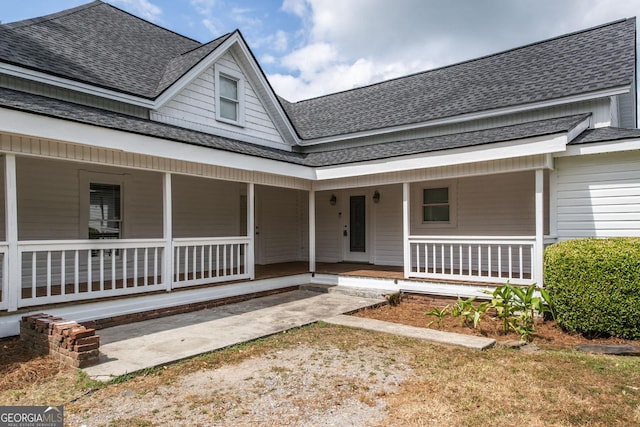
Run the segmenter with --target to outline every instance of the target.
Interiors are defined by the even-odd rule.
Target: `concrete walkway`
[[[330,292],[321,293],[305,290],[297,290],[199,311],[166,317],[99,330],[100,342],[100,364],[83,369],[93,379],[107,381],[115,377],[180,360],[274,334],[322,320],[329,323],[372,330],[476,349],[483,349],[493,346],[495,340],[402,325],[344,315],[385,301],[379,298],[356,296]]]
[[[474,336],[436,330],[393,323],[377,320],[344,315],[339,315],[331,318],[323,319],[327,323],[382,332],[403,336],[420,339],[436,343],[458,346],[472,349],[481,350],[487,349],[495,345],[496,341],[495,339]]]
[[[83,369],[92,378],[105,381],[129,373],[161,365],[284,331],[384,302],[384,299],[368,298],[329,293],[320,293],[298,290],[203,310],[99,330],[100,342],[100,364]]]

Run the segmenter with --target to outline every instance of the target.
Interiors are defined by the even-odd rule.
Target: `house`
[[[89,320],[275,291],[308,283],[416,291],[450,295],[474,295],[495,283],[542,283],[543,246],[557,240],[591,236],[640,236],[640,132],[636,127],[636,22],[633,17],[461,63],[292,104],[276,95],[239,30],[203,44],[150,23],[99,1],[55,14],[0,26],[0,207],[0,255],[1,259],[0,336],[16,334],[21,314],[54,308],[79,321]],[[341,275],[336,273],[353,265],[384,275]]]

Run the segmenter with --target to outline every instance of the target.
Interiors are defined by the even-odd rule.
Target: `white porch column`
[[[534,282],[539,286],[543,286],[543,263],[544,241],[544,169],[536,169],[535,174],[535,255],[533,277]]]
[[[314,190],[310,190],[309,193],[308,211],[309,219],[309,272],[314,273],[316,269],[316,228],[315,205],[315,201],[316,199]]]
[[[172,177],[171,173],[165,173],[163,179],[163,228],[164,250],[162,274],[163,280],[165,283],[167,291],[171,291],[173,283],[173,275],[174,255],[172,241]]]
[[[249,242],[247,262],[248,263],[247,268],[251,280],[255,279],[255,183],[247,183],[247,233],[249,238]]]
[[[17,201],[16,158],[14,154],[5,154],[5,221],[6,239],[8,246],[7,261],[6,265],[8,271],[4,272],[7,276],[5,280],[8,289],[4,289],[3,295],[5,295],[8,311],[16,311],[18,308],[18,302],[21,289],[21,272],[18,245],[18,224]]]
[[[404,277],[408,278],[411,272],[411,255],[409,238],[410,230],[410,184],[405,182],[403,185],[403,249],[404,271]]]

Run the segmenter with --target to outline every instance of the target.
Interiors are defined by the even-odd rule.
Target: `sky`
[[[236,29],[241,31],[276,93],[290,101],[306,99],[460,62],[620,19],[640,15],[640,0],[104,0],[112,5],[163,27],[202,42],[207,42]],[[87,3],[90,0],[2,0],[0,22],[5,23],[41,16]]]

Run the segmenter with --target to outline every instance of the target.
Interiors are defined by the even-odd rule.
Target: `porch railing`
[[[173,288],[244,279],[250,279],[248,256],[250,241],[249,237],[224,237],[220,238],[177,238],[173,240],[174,254]]]
[[[162,262],[165,241],[158,239],[127,239],[123,240],[34,241],[19,242],[18,246],[21,268],[21,290],[18,298],[20,307],[146,292],[167,289],[167,278],[162,277]]]
[[[419,278],[430,278],[450,280],[466,280],[480,282],[499,282],[508,281],[514,284],[530,284],[534,282],[535,242],[535,237],[473,237],[429,236],[409,236],[411,263],[410,277]]]
[[[8,272],[7,264],[8,256],[7,258],[8,246],[5,242],[0,243],[0,309],[7,309],[8,307],[7,297],[8,293],[8,288],[9,284],[7,270]]]

